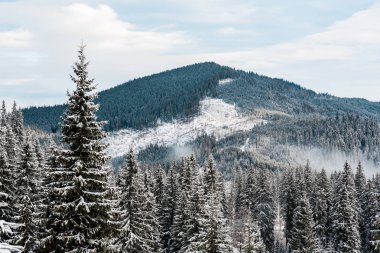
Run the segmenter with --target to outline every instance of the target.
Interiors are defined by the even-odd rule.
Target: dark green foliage
[[[101,104],[101,107],[97,114],[100,120],[108,120],[106,130],[116,130],[129,127],[136,128],[140,128],[155,125],[158,119],[165,121],[175,118],[184,118],[195,114],[198,110],[200,100],[206,95],[212,95],[215,91],[219,79],[236,76],[234,70],[207,61],[206,63],[196,64],[156,74],[146,77],[136,79],[99,93],[99,97],[95,102]],[[58,128],[59,117],[66,108],[61,105],[49,107],[32,107],[23,110],[25,124],[49,131],[56,132]]]
[[[250,136],[252,138],[257,135],[266,136],[270,136],[273,141],[280,144],[290,144],[312,146],[324,148],[336,148],[344,152],[359,151],[376,160],[380,159],[378,155],[380,135],[380,127],[376,120],[367,118],[352,114],[339,114],[329,117],[319,116],[315,115],[307,117],[303,117],[287,118],[269,123],[269,124],[254,128]]]
[[[248,73],[240,71],[238,78],[228,85],[222,85],[217,88],[217,96],[230,103],[235,104],[247,111],[262,108],[279,111],[294,115],[300,115],[313,113],[317,113],[325,115],[333,115],[338,112],[360,114],[364,116],[380,118],[380,103],[370,102],[364,99],[358,99],[340,98],[325,94],[318,94],[286,80],[275,78],[271,78],[253,73]]]

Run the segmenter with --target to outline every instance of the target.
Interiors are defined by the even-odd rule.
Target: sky
[[[327,1],[313,0],[294,0],[290,1],[256,0],[112,0],[104,1],[92,0],[82,1],[0,0],[0,98],[9,101],[15,100],[22,106],[59,104],[66,100],[66,92],[75,88],[69,77],[72,70],[72,65],[76,59],[78,46],[83,42],[87,44],[86,51],[90,64],[90,76],[95,78],[100,91],[135,78],[198,62],[213,61],[220,64],[269,76],[282,78],[319,92],[324,92],[343,97],[361,97],[373,101],[380,101],[380,1],[360,0],[331,0]]]

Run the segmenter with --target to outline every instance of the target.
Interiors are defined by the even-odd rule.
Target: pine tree
[[[195,176],[192,187],[193,190],[190,196],[187,209],[189,214],[188,219],[184,221],[184,232],[185,244],[179,252],[183,253],[200,252],[204,252],[205,234],[205,228],[206,216],[204,208],[205,208],[205,198],[203,192],[203,186],[201,178],[200,179],[197,172]]]
[[[254,218],[258,223],[263,240],[267,250],[270,251],[272,250],[274,243],[274,233],[275,211],[274,198],[273,193],[270,186],[270,183],[267,172],[260,168],[259,171],[255,195],[255,201]]]
[[[317,174],[315,182],[315,200],[314,215],[315,227],[316,235],[322,246],[325,247],[327,246],[329,235],[329,227],[328,229],[329,223],[329,212],[331,192],[330,185],[326,172],[323,168],[320,173]]]
[[[39,190],[36,183],[38,166],[36,155],[32,146],[28,140],[23,149],[19,176],[16,182],[17,190],[16,194],[18,198],[16,207],[21,210],[20,221],[23,225],[21,229],[20,233],[15,241],[19,245],[24,246],[24,252],[35,252],[36,248],[37,239],[36,234],[37,230],[34,214],[35,216],[36,208],[35,203],[38,199],[37,198],[37,194]]]
[[[361,238],[362,243],[362,247],[364,247],[364,243],[366,235],[366,223],[364,218],[362,214],[363,214],[365,198],[366,183],[366,179],[364,173],[361,163],[360,161],[359,163],[356,170],[355,177],[355,186],[357,197],[357,204],[359,219],[359,231]]]
[[[232,251],[229,240],[227,237],[227,231],[225,225],[225,220],[222,213],[220,201],[216,195],[213,194],[207,198],[206,203],[205,209],[206,215],[205,228],[206,226],[205,235],[205,252],[210,253],[228,253]]]
[[[345,253],[359,253],[361,244],[360,238],[358,221],[357,204],[355,188],[353,176],[351,168],[346,161],[344,166],[344,170],[339,177],[338,182],[336,189],[334,201],[334,208],[333,212],[334,224],[334,231],[335,247],[338,252]]]
[[[130,150],[126,158],[126,167],[122,169],[122,173],[120,177],[121,199],[120,198],[119,209],[120,231],[116,242],[118,252],[144,253],[153,252],[157,252],[158,248],[157,227],[158,224],[155,215],[155,203],[153,195],[143,182],[143,176],[138,166],[133,150]]]
[[[298,207],[294,210],[293,225],[291,232],[291,241],[289,242],[290,248],[294,253],[314,253],[316,246],[316,242],[315,238],[313,216],[311,207],[307,198],[307,194],[304,190],[301,194],[301,197],[298,201]]]
[[[159,201],[156,197],[153,192],[154,184],[151,176],[149,176],[148,179],[149,180],[148,184],[144,184],[145,187],[142,188],[140,195],[142,198],[143,207],[142,205],[143,222],[145,233],[146,244],[151,248],[151,252],[155,252],[160,253],[162,249],[162,246],[160,242],[160,233],[161,229],[158,218],[159,213],[158,206],[162,208],[161,202],[161,198]],[[157,205],[157,200],[159,202]]]
[[[204,177],[205,212],[205,252],[210,253],[219,253],[230,252],[231,250],[230,242],[226,235],[227,235],[225,220],[223,216],[222,210],[221,199],[221,188],[218,182],[219,175],[217,170],[212,156],[209,156],[205,170]]]
[[[265,246],[262,240],[259,227],[258,226],[255,222],[253,222],[251,218],[248,218],[248,219],[245,224],[244,229],[244,237],[243,252],[246,253],[265,253],[266,251]]]
[[[378,199],[378,192],[373,182],[369,180],[364,191],[362,211],[361,215],[363,220],[361,221],[363,222],[364,234],[362,238],[362,246],[363,252],[376,252],[380,252],[380,246],[377,250],[375,249],[376,245],[373,242],[374,237],[379,235],[379,226],[376,226],[376,216],[380,211]]]
[[[7,123],[6,124],[7,120],[7,114],[5,101],[3,99],[2,104],[0,116],[0,126],[4,128],[5,127]]]
[[[281,188],[282,188],[281,200],[282,206],[282,210],[285,222],[285,236],[287,244],[288,244],[291,239],[291,233],[293,226],[293,221],[294,211],[297,206],[296,198],[297,191],[294,173],[292,170],[287,170],[289,171],[286,171],[283,179]]]
[[[245,214],[246,208],[246,198],[244,189],[245,189],[243,174],[241,168],[236,168],[236,173],[234,179],[234,185],[233,189],[235,189],[234,198],[234,202],[235,214],[238,218],[244,214]]]
[[[250,168],[247,172],[246,180],[244,190],[244,195],[246,199],[246,209],[247,207],[252,214],[254,211],[256,202],[255,195],[257,193],[256,184],[256,180],[255,173],[253,168]]]
[[[173,224],[171,228],[170,253],[171,252],[178,252],[185,247],[187,243],[184,231],[186,231],[187,223],[190,219],[190,211],[186,208],[190,205],[188,204],[189,200],[187,194],[182,190],[180,190],[178,198],[176,208],[175,208]]]
[[[16,102],[14,101],[12,109],[10,116],[10,125],[15,135],[16,139],[16,141],[19,146],[23,144],[24,139],[23,126],[23,117],[21,111],[17,106]]]
[[[0,132],[0,222],[10,224],[10,222],[14,221],[15,210],[13,204],[12,198],[14,198],[16,190],[14,186],[14,182],[12,172],[9,168],[7,154],[4,148],[5,146],[5,139]],[[4,242],[8,240],[13,237],[14,233],[11,226],[4,227],[0,232],[0,242]]]
[[[73,65],[74,75],[70,77],[76,85],[76,89],[69,95],[67,109],[63,117],[62,130],[62,142],[69,148],[62,151],[58,159],[61,167],[56,169],[53,174],[60,174],[51,186],[51,211],[48,218],[47,229],[51,234],[43,240],[41,247],[44,251],[69,252],[105,252],[107,248],[107,237],[112,228],[109,224],[110,217],[109,215],[112,205],[109,194],[108,172],[104,165],[108,158],[105,154],[106,147],[103,143],[104,133],[102,129],[102,123],[96,121],[95,114],[99,107],[93,103],[95,98],[93,80],[88,78],[88,63],[84,54],[85,45],[79,48],[79,60]]]
[[[166,182],[164,189],[164,198],[162,202],[162,210],[160,211],[161,231],[162,240],[161,241],[166,253],[170,253],[170,244],[172,236],[171,229],[173,225],[174,219],[174,214],[176,207],[176,201],[178,197],[177,194],[177,175],[175,163],[174,162],[169,170]]]

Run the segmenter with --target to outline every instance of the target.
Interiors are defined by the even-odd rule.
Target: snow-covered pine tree
[[[364,247],[364,243],[366,235],[366,224],[365,220],[363,216],[363,212],[365,199],[366,181],[366,180],[360,160],[356,169],[355,177],[354,182],[355,180],[355,185],[357,200],[357,204],[359,219],[359,231],[361,238],[362,243],[362,247]]]
[[[170,251],[170,243],[172,235],[171,232],[171,228],[173,224],[175,208],[176,208],[177,192],[178,185],[177,184],[177,175],[175,162],[174,161],[169,170],[165,184],[164,189],[164,198],[162,201],[162,210],[160,210],[160,216],[159,218],[161,222],[161,238],[162,236],[161,242],[164,248],[164,252],[169,253]]]
[[[366,189],[364,190],[362,211],[361,215],[363,220],[363,226],[365,230],[364,233],[362,244],[362,249],[364,253],[377,252],[380,252],[380,248],[379,246],[376,252],[376,245],[373,242],[374,237],[380,235],[380,231],[376,223],[376,215],[380,212],[380,208],[378,200],[378,192],[373,182],[374,181],[369,180],[366,185]]]
[[[380,251],[380,211],[375,217],[375,221],[373,225],[373,229],[371,230],[372,236],[372,240],[371,242],[373,246],[373,253],[379,253]]]
[[[339,176],[335,192],[333,212],[333,220],[334,218],[333,230],[335,242],[335,249],[341,253],[361,253],[361,244],[359,230],[357,207],[356,193],[355,189],[354,178],[351,168],[347,162],[344,164],[344,170]]]
[[[314,230],[314,226],[313,215],[311,207],[308,200],[306,190],[300,193],[301,197],[298,200],[298,206],[294,211],[293,224],[291,232],[291,239],[289,245],[291,252],[298,253],[313,253],[316,248],[316,242]]]
[[[215,193],[208,195],[206,200],[205,211],[206,215],[205,228],[205,242],[204,246],[205,250],[204,252],[209,253],[228,253],[232,252],[231,242],[227,236],[227,230],[225,224],[225,220],[223,216],[220,200]]]
[[[254,211],[256,203],[255,194],[257,193],[256,184],[256,177],[255,172],[253,167],[250,167],[246,173],[246,180],[244,186],[244,195],[246,198],[246,206],[253,215]]]
[[[290,170],[285,171],[285,174],[281,183],[282,194],[281,195],[281,200],[282,210],[285,222],[285,236],[287,244],[288,244],[291,239],[291,231],[293,227],[293,222],[294,211],[297,206],[296,197],[297,193],[297,189],[293,170],[288,169]]]
[[[261,237],[260,229],[256,223],[248,216],[247,220],[244,226],[244,243],[242,248],[244,253],[263,253],[267,252],[265,248],[265,245]]]
[[[244,190],[245,189],[243,173],[241,168],[236,168],[236,170],[233,185],[233,189],[235,190],[234,195],[234,204],[235,214],[238,218],[244,215],[246,211],[246,198]]]
[[[97,121],[95,114],[99,106],[93,103],[95,98],[93,80],[88,78],[88,64],[84,52],[85,45],[79,47],[78,61],[73,66],[74,75],[70,76],[77,88],[69,95],[66,112],[63,117],[62,128],[62,142],[69,148],[62,151],[59,158],[60,168],[52,173],[57,175],[51,189],[51,202],[52,207],[47,222],[50,235],[43,240],[42,248],[48,252],[105,252],[107,248],[107,237],[112,228],[109,224],[110,217],[109,213],[112,206],[109,195],[108,172],[105,165],[108,158],[105,153],[106,145],[102,144],[105,134],[102,130],[103,123]]]
[[[22,151],[22,156],[19,171],[19,175],[16,182],[17,192],[16,190],[17,202],[16,206],[20,211],[21,209],[19,222],[23,225],[20,232],[15,239],[15,243],[24,247],[24,252],[36,252],[37,236],[37,227],[35,214],[37,210],[35,204],[38,200],[38,196],[39,190],[37,182],[38,170],[38,163],[34,149],[29,140],[27,140]]]
[[[271,189],[268,172],[263,169],[258,168],[258,174],[257,183],[255,195],[255,201],[254,218],[257,222],[260,228],[261,235],[267,250],[270,251],[272,250],[274,242],[274,224],[276,216],[275,213],[275,208],[273,191]]]
[[[202,180],[198,174],[197,169],[194,164],[192,166],[194,170],[194,176],[192,187],[192,191],[189,198],[187,210],[188,210],[189,214],[188,220],[185,220],[184,231],[185,245],[181,248],[180,253],[205,252],[205,228],[206,216],[204,208],[205,208],[205,197],[203,193],[204,185],[203,187]]]
[[[15,191],[14,180],[12,172],[9,167],[8,161],[8,157],[5,148],[5,139],[4,135],[1,131],[3,127],[0,126],[0,221],[2,224],[0,231],[0,242],[5,242],[12,238],[14,234],[11,224],[14,220],[15,212],[14,205],[14,201],[12,200],[15,196]]]
[[[16,102],[14,101],[11,113],[9,118],[10,120],[10,125],[13,131],[16,138],[16,141],[19,146],[23,145],[24,138],[23,123],[23,118],[21,110],[18,108]]]
[[[7,123],[7,116],[6,105],[4,100],[2,100],[2,104],[0,116],[0,125],[1,127],[5,127]]]
[[[315,203],[314,210],[313,214],[314,214],[315,227],[316,235],[322,247],[326,247],[328,242],[329,236],[329,231],[328,226],[330,205],[331,189],[329,180],[326,173],[325,169],[322,169],[321,172],[317,173],[315,181]]]
[[[147,236],[145,244],[151,248],[151,252],[160,253],[162,250],[162,246],[160,242],[160,233],[161,229],[158,218],[158,206],[162,207],[160,203],[158,205],[156,197],[153,192],[154,184],[152,175],[147,177],[148,182],[141,190],[140,196],[143,200],[142,213],[143,214],[145,235]],[[158,201],[161,203],[161,200]]]
[[[215,165],[215,163],[214,159],[211,154],[208,158],[207,163],[205,167],[203,178],[204,180],[204,195],[208,196],[209,195],[214,193],[219,194],[218,189],[219,191],[218,178],[218,174]]]
[[[231,242],[227,236],[227,232],[225,218],[223,217],[221,201],[221,194],[220,192],[221,188],[218,183],[219,174],[215,166],[214,160],[212,156],[209,156],[205,170],[204,175],[204,184],[205,206],[205,252],[210,253],[224,253],[231,252]]]
[[[173,226],[172,224],[171,231],[170,248],[170,252],[178,252],[185,247],[187,243],[184,232],[188,225],[187,223],[190,219],[190,212],[187,207],[189,206],[189,200],[187,195],[184,190],[178,192],[179,196],[178,197],[176,207],[174,213]]]
[[[155,204],[154,198],[149,189],[146,189],[143,180],[143,176],[138,166],[135,155],[132,148],[127,155],[126,160],[126,167],[122,168],[119,183],[120,181],[121,195],[119,205],[119,213],[120,227],[119,235],[116,241],[116,248],[117,252],[144,253],[157,252],[157,242],[158,242],[155,217],[151,215],[155,210],[150,204]],[[146,203],[149,201],[154,203]]]

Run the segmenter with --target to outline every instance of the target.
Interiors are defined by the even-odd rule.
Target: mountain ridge
[[[341,98],[327,94],[315,92],[292,82],[277,78],[273,78],[251,72],[247,72],[220,65],[214,62],[205,62],[185,66],[134,79],[124,83],[100,92],[96,102],[100,104],[98,115],[99,119],[107,121],[106,130],[111,131],[128,128],[139,129],[156,126],[158,121],[170,121],[174,119],[182,119],[190,117],[199,112],[200,101],[206,96],[219,98],[228,103],[235,104],[242,112],[249,113],[253,110],[260,109],[277,110],[291,115],[314,114],[330,115],[343,112],[357,114],[367,117],[371,117],[380,120],[380,103],[360,98]],[[64,104],[54,106],[30,107],[23,110],[25,125],[38,128],[50,132],[55,132],[59,130],[59,120],[65,108]],[[232,80],[226,84],[219,85],[219,81],[228,78]]]

